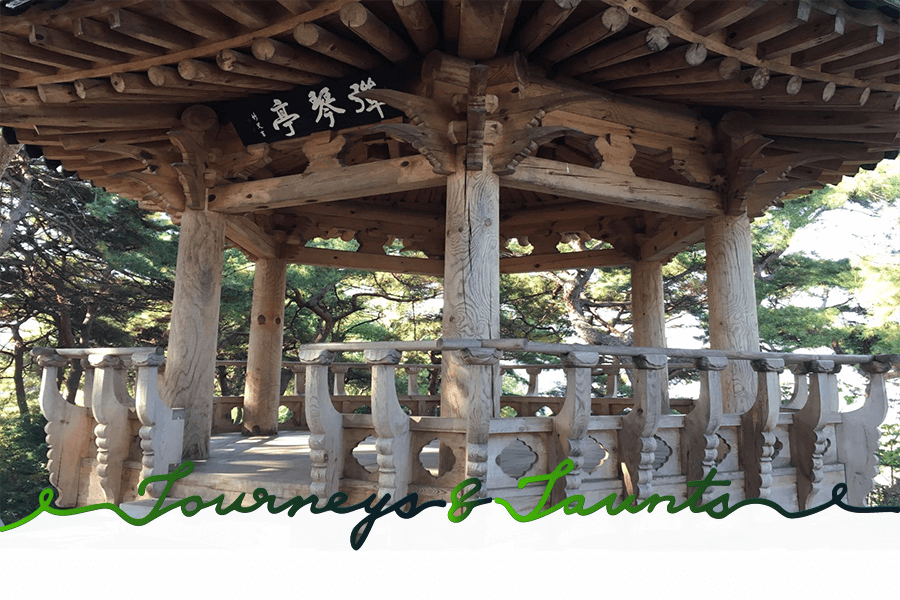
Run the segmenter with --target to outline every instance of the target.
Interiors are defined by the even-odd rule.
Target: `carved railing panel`
[[[770,498],[774,483],[772,463],[777,439],[774,431],[777,426],[781,404],[781,392],[779,374],[784,370],[784,361],[780,359],[759,359],[750,363],[758,375],[757,398],[750,410],[741,416],[741,457],[744,468],[744,485],[746,497]]]
[[[134,399],[128,395],[125,382],[125,365],[122,358],[110,355],[92,355],[88,359],[95,372],[92,399],[92,413],[97,424],[94,429],[97,452],[96,458],[97,464],[96,472],[105,502],[117,504],[122,500],[122,487],[123,463],[128,455],[131,442],[131,431],[128,423],[129,409],[134,408]]]
[[[861,366],[869,377],[866,400],[863,406],[851,412],[842,413],[842,422],[836,426],[836,437],[838,458],[845,468],[845,477],[848,490],[846,502],[853,506],[866,506],[867,498],[873,487],[873,479],[878,473],[878,460],[876,455],[879,445],[879,426],[886,418],[888,407],[885,383],[885,374],[892,368],[889,360],[875,360]]]
[[[158,388],[159,368],[164,362],[164,356],[154,351],[134,354],[131,362],[138,369],[135,393],[135,408],[141,424],[140,433],[142,453],[142,467],[140,479],[169,473],[182,462],[184,419],[183,409],[171,409],[161,399]],[[147,487],[147,493],[153,497],[158,497],[164,488],[165,482],[154,482]]]
[[[395,371],[401,357],[401,351],[373,349],[364,351],[366,360],[372,367],[372,418],[377,436],[376,445],[379,474],[378,494],[380,498],[388,493],[393,498],[401,498],[407,494],[410,481],[413,457],[411,447],[410,420],[400,407],[395,381]]]
[[[840,419],[838,412],[838,397],[836,372],[841,367],[830,360],[813,360],[805,364],[809,379],[809,393],[806,403],[794,416],[790,432],[790,443],[794,462],[797,468],[797,481],[798,503],[801,510],[817,506],[830,500],[832,487],[826,480],[825,460],[834,438],[833,428],[829,424]]]
[[[624,482],[627,494],[635,494],[638,500],[647,498],[653,494],[653,464],[656,458],[657,442],[656,435],[659,427],[664,391],[667,387],[665,376],[667,361],[666,355],[655,354],[635,356],[636,367],[643,372],[644,376],[636,379],[633,410],[622,421],[622,428],[619,433],[619,444]]]
[[[727,366],[728,362],[724,357],[710,357],[696,359],[696,366],[699,372],[701,388],[699,396],[692,409],[685,418],[684,438],[682,444],[687,481],[703,480],[716,465],[720,457],[719,446],[727,442],[718,434],[722,419],[723,407],[721,373]],[[710,488],[702,497],[702,504],[713,499],[716,489]]]
[[[585,452],[587,449],[586,438],[591,410],[591,368],[599,362],[599,354],[595,352],[570,352],[562,356],[567,379],[565,403],[553,420],[555,432],[558,440],[557,455],[551,462],[557,463],[566,458],[571,459],[575,466],[565,477],[564,484],[557,494],[568,496],[575,493],[581,486]]]
[[[300,362],[307,365],[305,383],[306,387],[305,402],[306,420],[310,429],[309,443],[311,463],[311,493],[316,495],[323,503],[338,490],[339,481],[343,471],[344,456],[343,441],[343,423],[341,414],[336,411],[331,401],[328,387],[328,366],[333,360],[333,353],[323,350],[311,350],[300,352]]]
[[[50,474],[50,482],[59,492],[56,501],[58,507],[72,507],[76,505],[81,474],[81,460],[87,456],[90,444],[93,421],[88,407],[67,403],[57,387],[57,377],[59,369],[64,368],[68,362],[67,358],[61,356],[51,349],[44,348],[33,351],[36,360],[42,368],[40,395],[40,408],[47,421],[45,428],[47,444],[49,448],[47,456],[48,460],[47,468]],[[89,400],[89,395],[85,392],[85,400]]]

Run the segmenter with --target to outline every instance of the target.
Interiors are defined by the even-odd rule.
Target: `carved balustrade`
[[[702,479],[713,470],[730,485],[708,489],[704,501],[727,492],[733,502],[748,497],[766,497],[793,511],[827,502],[834,484],[847,483],[849,502],[861,505],[872,488],[879,427],[887,412],[885,375],[899,359],[893,356],[823,356],[532,343],[524,340],[439,340],[435,341],[320,344],[303,347],[298,361],[285,365],[295,373],[293,394],[281,398],[294,414],[293,427],[309,428],[311,492],[324,499],[341,490],[357,502],[372,493],[400,496],[415,491],[424,499],[445,498],[462,479],[475,476],[483,481],[482,493],[507,499],[515,507],[528,512],[544,493],[543,483],[518,487],[522,477],[550,473],[563,459],[571,459],[575,467],[555,485],[552,500],[580,493],[591,504],[611,494],[645,499],[656,493],[684,499],[692,492],[686,483]],[[60,505],[97,501],[121,502],[124,491],[149,475],[163,473],[181,460],[180,411],[169,409],[159,397],[156,374],[164,359],[154,350],[128,348],[116,350],[36,350],[35,356],[44,369],[40,402],[47,424],[51,480],[60,490]],[[432,416],[441,396],[419,395],[418,375],[440,365],[403,364],[404,353],[457,351],[466,407],[463,418]],[[751,364],[758,377],[756,402],[745,413],[724,413],[720,373],[733,360]],[[837,374],[842,365],[858,366],[870,378],[866,399],[860,409],[839,412]],[[59,370],[76,359],[86,368],[80,405],[67,403],[58,390]],[[333,375],[353,368],[371,371],[370,393],[341,397]],[[700,384],[695,397],[670,400],[668,375],[675,368],[694,371]],[[523,369],[530,377],[528,395],[495,397],[501,370]],[[562,369],[565,381],[563,397],[538,396],[537,375],[549,369]],[[624,370],[634,384],[631,398],[608,397]],[[363,353],[366,363],[339,363],[336,372],[333,357],[344,352]],[[543,354],[547,365],[517,364],[517,356]],[[240,407],[240,397],[216,398],[217,410],[231,402]],[[793,394],[785,400],[781,379],[793,379]],[[403,380],[398,371],[407,369],[406,395],[398,393]],[[516,402],[521,410],[515,417],[502,410]],[[133,380],[134,398],[128,392],[129,376]],[[370,408],[370,413],[353,412],[362,405]]]
[[[307,367],[307,395],[312,391],[313,368],[317,370],[316,403],[332,417],[314,433],[319,448],[332,444],[314,462],[314,480],[330,482],[321,492],[339,489],[360,497],[373,491],[395,495],[415,491],[427,497],[443,497],[466,476],[483,480],[483,493],[508,499],[514,507],[529,511],[545,491],[542,483],[518,487],[521,477],[546,474],[567,457],[576,467],[555,485],[552,500],[579,493],[591,504],[612,493],[621,498],[632,493],[640,500],[655,494],[673,496],[680,501],[691,495],[687,482],[704,479],[715,468],[717,481],[728,480],[729,486],[709,488],[702,502],[727,492],[733,503],[747,497],[770,498],[791,511],[827,502],[834,484],[847,482],[854,503],[861,505],[872,487],[879,426],[887,411],[884,378],[896,356],[819,356],[657,348],[629,348],[531,343],[523,340],[443,340],[436,342],[396,342],[411,351],[457,350],[466,368],[468,419],[408,415],[402,410],[403,396],[397,394],[396,370],[401,368],[401,350],[384,341],[367,350],[367,344],[327,345],[330,351],[364,351],[372,373],[371,414],[341,414],[339,402],[329,392],[327,363]],[[745,414],[723,412],[721,373],[731,360],[749,362],[759,378],[756,402]],[[858,366],[869,375],[869,390],[863,407],[843,414],[837,410],[836,362]],[[531,378],[527,397],[503,396],[499,404],[490,396],[492,368],[503,357],[502,369],[524,368]],[[633,371],[634,390],[631,398],[598,397],[592,386],[596,374],[616,375],[624,368]],[[701,385],[695,398],[672,399],[667,411],[669,385],[664,367],[695,371]],[[551,368],[565,371],[565,397],[535,396],[537,374]],[[523,352],[542,353],[561,362],[550,365],[510,365]],[[783,401],[781,381],[785,368],[790,368],[795,385],[791,398]],[[511,406],[520,401],[523,416],[500,417],[494,406]],[[550,408],[553,416],[532,416],[536,404]],[[312,407],[307,397],[308,419]]]
[[[162,401],[158,387],[159,369],[164,365],[164,357],[158,348],[85,349],[61,349],[37,348],[32,353],[42,369],[40,407],[47,421],[48,467],[51,483],[58,489],[57,505],[63,507],[75,506],[81,500],[119,504],[126,497],[135,497],[137,484],[149,476],[165,474],[181,463],[183,434],[183,410],[170,408]],[[59,390],[60,371],[73,361],[78,361],[84,370],[79,404],[67,402]],[[146,493],[156,498],[161,491],[160,483],[149,485]],[[133,386],[134,396],[129,391],[129,382]]]

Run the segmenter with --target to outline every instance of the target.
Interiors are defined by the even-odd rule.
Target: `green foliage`
[[[41,491],[49,486],[45,460],[47,449],[44,432],[45,419],[41,415],[0,419],[0,519],[6,524],[10,524],[23,518],[38,508],[38,498]]]

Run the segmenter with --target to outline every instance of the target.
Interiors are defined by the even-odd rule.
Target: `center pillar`
[[[750,223],[747,213],[737,215],[725,215],[708,218],[705,223],[710,348],[723,350],[759,351],[759,337],[753,266]],[[756,398],[756,376],[749,362],[731,360],[723,374],[723,408],[726,413],[743,413],[751,408]]]
[[[244,402],[242,435],[276,435],[278,426],[278,410],[280,402],[284,307],[287,264],[284,260],[270,258],[259,258],[255,266]]]
[[[446,229],[443,324],[443,337],[450,339],[495,339],[499,337],[499,177],[491,172],[490,156],[486,156],[478,170],[466,170],[466,146],[458,146],[456,172],[448,176],[446,203]],[[442,383],[441,416],[460,418],[468,416],[470,398],[473,397],[475,382],[470,380],[471,371],[463,360],[460,352],[444,352],[442,358]],[[499,411],[499,369],[494,365],[493,389],[491,413],[496,416]]]

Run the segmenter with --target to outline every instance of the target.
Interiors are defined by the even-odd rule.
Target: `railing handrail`
[[[696,359],[711,357],[723,357],[733,360],[755,360],[780,357],[787,365],[819,360],[830,360],[837,364],[867,364],[874,361],[896,363],[900,362],[900,355],[892,354],[866,355],[844,354],[806,354],[775,352],[702,349],[686,349],[663,347],[644,347],[534,342],[526,339],[501,339],[489,340],[445,339],[441,338],[437,340],[418,342],[351,342],[308,344],[299,346],[299,350],[318,350],[356,352],[372,349],[394,349],[404,351],[427,351],[458,350],[468,348],[491,348],[503,351],[518,352],[531,352],[554,355],[559,355],[575,352],[595,352],[603,356],[632,357],[651,354],[664,355],[671,358]]]

